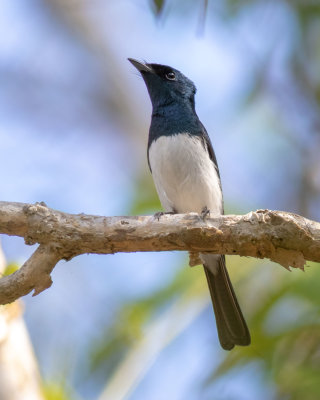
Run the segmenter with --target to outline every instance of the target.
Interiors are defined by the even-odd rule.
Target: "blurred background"
[[[152,214],[160,209],[146,160],[146,148],[151,106],[144,83],[126,58],[130,57],[173,66],[193,80],[197,86],[196,105],[198,115],[208,130],[218,158],[224,192],[226,213],[244,213],[261,208],[285,210],[319,221],[320,181],[320,2],[308,0],[233,1],[149,0],[2,0],[0,6],[0,200],[25,202],[45,201],[48,206],[65,212],[107,215]],[[31,343],[25,345],[34,356],[34,371],[37,388],[29,396],[20,394],[20,400],[51,399],[58,400],[161,399],[220,400],[318,399],[320,387],[320,268],[309,262],[305,273],[295,270],[290,273],[270,261],[228,256],[229,271],[252,334],[252,346],[225,352],[220,347],[202,267],[188,268],[186,253],[139,253],[101,256],[89,255],[62,262],[54,269],[52,287],[36,297],[26,296],[12,318],[23,318]],[[24,246],[23,239],[1,236],[7,274],[23,263],[36,248]],[[7,380],[8,358],[0,370],[0,380]],[[0,399],[14,399],[7,389]],[[4,314],[11,305],[0,309]]]

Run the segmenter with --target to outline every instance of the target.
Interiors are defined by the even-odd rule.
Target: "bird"
[[[158,196],[165,213],[181,213],[196,212],[205,217],[209,213],[215,217],[224,214],[223,197],[219,170],[216,157],[208,134],[204,126],[201,122],[195,110],[195,101],[196,87],[193,82],[178,70],[167,65],[143,62],[132,58],[128,58],[132,65],[139,71],[146,85],[152,105],[152,113],[148,141],[147,155],[149,168],[151,172]],[[232,350],[235,345],[248,346],[251,341],[249,330],[237,299],[228,274],[224,255],[208,254],[200,254],[208,284],[214,311],[219,339],[221,346],[224,350]],[[158,217],[162,214],[157,213]]]

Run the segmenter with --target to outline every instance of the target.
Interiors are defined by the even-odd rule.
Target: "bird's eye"
[[[169,80],[175,80],[176,77],[174,72],[172,71],[170,72],[169,72],[164,76]]]

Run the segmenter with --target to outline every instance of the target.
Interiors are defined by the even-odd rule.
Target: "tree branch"
[[[217,254],[230,254],[260,258],[267,258],[280,264],[286,268],[292,267],[303,268],[306,260],[320,262],[320,223],[312,221],[295,214],[280,211],[260,210],[244,215],[228,215],[202,219],[197,213],[169,215],[165,215],[158,220],[152,216],[112,217],[105,217],[80,214],[68,214],[48,208],[44,203],[29,204],[5,202],[0,202],[0,233],[4,234],[24,237],[25,243],[30,245],[36,243],[40,245],[34,253],[17,272],[0,279],[0,304],[6,304],[34,290],[34,296],[51,285],[50,273],[60,259],[69,260],[75,256],[86,253],[109,254],[119,252],[154,251],[187,250],[193,253],[192,263],[195,264],[195,253],[210,252]]]

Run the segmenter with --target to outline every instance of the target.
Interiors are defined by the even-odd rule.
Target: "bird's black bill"
[[[140,72],[153,72],[153,71],[150,66],[149,66],[145,63],[143,63],[137,60],[130,58],[128,58],[128,59],[136,69]]]

